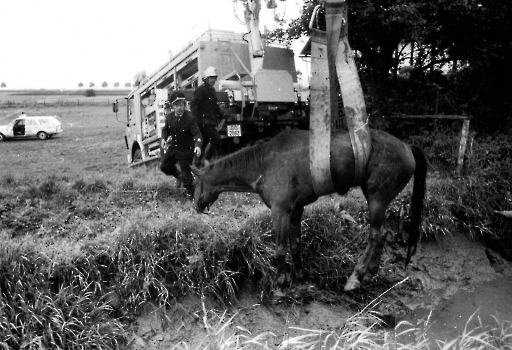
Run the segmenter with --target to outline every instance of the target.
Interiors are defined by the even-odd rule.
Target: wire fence
[[[35,106],[33,107],[58,106],[65,106],[88,105],[109,105],[115,102],[115,98],[102,99],[94,98],[69,98],[61,99],[59,98],[53,99],[44,99],[12,100],[0,100],[0,107],[28,107]]]

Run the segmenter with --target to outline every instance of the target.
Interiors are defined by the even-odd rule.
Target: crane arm
[[[261,0],[233,0],[234,3],[240,1],[244,7],[244,18],[248,33],[248,40],[250,48],[251,66],[253,74],[263,67],[263,62],[264,50],[259,29],[259,17],[261,9]],[[277,7],[275,0],[265,0],[268,9],[273,9]]]

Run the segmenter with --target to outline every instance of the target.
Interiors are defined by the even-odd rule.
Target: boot
[[[200,168],[201,166],[201,157],[196,157],[198,156],[194,154],[193,161],[193,163],[196,168]]]
[[[180,188],[182,185],[182,174],[180,170],[176,169],[176,175],[174,176],[176,180],[176,188]]]

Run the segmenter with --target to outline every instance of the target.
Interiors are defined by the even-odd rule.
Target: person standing
[[[186,100],[184,94],[180,92],[176,92],[171,95],[169,99],[174,111],[168,114],[162,131],[161,142],[161,159],[160,170],[168,176],[174,176],[178,182],[178,188],[181,182],[186,190],[186,194],[188,198],[193,198],[194,192],[193,176],[190,168],[195,154],[197,158],[201,156],[202,136],[195,116],[186,110]],[[180,171],[176,167],[176,163],[179,163]]]
[[[216,93],[214,88],[217,78],[217,73],[215,67],[209,67],[204,71],[203,78],[203,84],[196,89],[193,95],[193,98],[190,105],[192,114],[197,118],[200,128],[200,129],[205,141],[204,146],[205,146],[203,158],[204,160],[209,162],[212,157],[219,152],[221,142],[221,138],[217,129],[218,119],[225,119],[225,115],[218,104]]]

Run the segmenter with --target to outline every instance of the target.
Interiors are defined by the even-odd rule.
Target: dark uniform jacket
[[[168,143],[168,149],[166,153],[173,152],[175,159],[192,159],[194,155],[194,147],[202,147],[202,136],[197,123],[196,119],[189,111],[185,110],[183,115],[179,118],[177,118],[174,112],[169,114],[166,119],[165,125],[162,130],[162,139],[166,141],[169,136],[172,136],[172,140]]]
[[[193,99],[190,104],[190,108],[192,113],[197,119],[200,125],[212,125],[217,126],[217,117],[223,117],[223,113],[224,114],[217,103],[217,98],[215,89],[207,84],[203,84],[194,91]]]

